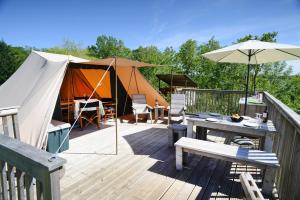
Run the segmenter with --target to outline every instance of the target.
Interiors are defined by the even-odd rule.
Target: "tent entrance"
[[[67,70],[61,87],[59,96],[56,108],[54,114],[53,118],[58,120],[63,121],[70,123],[74,122],[74,100],[79,99],[84,99],[89,97],[92,93],[96,87],[98,83],[106,71],[107,67],[87,67],[75,65],[75,67],[70,65]],[[115,72],[112,67],[107,73],[103,80],[101,85],[97,88],[92,98],[101,100],[102,102],[115,104]],[[131,107],[132,103],[130,98],[121,82],[118,77],[118,113],[125,115],[132,112]]]

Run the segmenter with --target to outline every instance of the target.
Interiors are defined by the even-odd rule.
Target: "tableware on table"
[[[256,119],[255,117],[257,125],[260,127],[262,124],[263,123],[262,114],[258,113],[256,113]]]
[[[257,127],[258,125],[259,124],[252,122],[246,121],[241,123],[244,124],[242,125],[249,127]]]
[[[251,120],[252,118],[248,116],[242,116],[244,120]]]
[[[212,118],[206,118],[206,121],[213,122],[218,122],[219,120],[220,119]]]
[[[237,118],[231,117],[231,121],[234,122],[240,122],[245,118],[241,117]]]
[[[219,113],[210,112],[209,115],[212,116],[218,117],[222,115]]]
[[[234,115],[230,115],[232,116],[230,117],[232,122],[241,122],[243,120],[243,116],[242,118],[239,114],[232,114]]]

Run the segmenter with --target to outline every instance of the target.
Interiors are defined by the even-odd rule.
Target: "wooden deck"
[[[183,171],[176,171],[175,166],[175,157],[174,148],[169,148],[167,142],[167,130],[166,125],[160,124],[150,125],[152,124],[141,123],[137,125],[124,123],[119,123],[119,154],[115,156],[115,127],[112,126],[99,130],[92,129],[83,131],[74,130],[72,134],[73,139],[70,140],[70,150],[59,155],[68,160],[65,166],[66,171],[61,181],[62,199],[162,199],[242,199],[242,189],[239,179],[239,174],[244,171],[249,171],[257,181],[260,187],[261,178],[260,171],[256,168],[239,165],[232,163],[196,156],[192,157]],[[220,133],[214,133],[210,132],[208,139],[217,142],[224,142],[225,140]]]

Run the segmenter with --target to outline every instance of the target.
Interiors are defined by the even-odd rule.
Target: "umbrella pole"
[[[247,107],[247,102],[248,94],[249,82],[250,68],[250,57],[249,55],[249,60],[247,74],[246,81],[247,79],[246,88],[245,102],[244,107],[244,114],[246,117]]]
[[[115,58],[115,62],[114,60],[115,64],[115,122],[116,130],[116,134],[115,149],[116,155],[118,155],[118,125],[117,127],[118,123],[117,121],[118,113],[118,103],[117,88],[117,78],[118,80],[117,73],[117,65],[116,56]]]

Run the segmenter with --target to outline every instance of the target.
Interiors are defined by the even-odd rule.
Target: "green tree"
[[[142,47],[141,46],[136,49],[132,51],[131,59],[136,60],[152,64],[159,64],[157,65],[163,64],[163,56],[159,49],[158,48],[154,46]],[[158,83],[157,81],[156,74],[160,71],[160,67],[143,67],[145,68],[140,68],[141,73],[150,81],[150,83],[156,87],[158,87]]]
[[[177,54],[177,55],[179,62],[179,66],[177,67],[181,68],[182,72],[192,77],[196,76],[199,71],[197,70],[197,66],[199,63],[199,57],[196,40],[189,39],[179,47],[179,51]]]
[[[89,55],[89,51],[85,48],[83,48],[81,44],[76,42],[69,39],[65,39],[64,38],[62,46],[50,48],[43,50],[50,53],[62,54],[66,55],[70,55],[86,59],[92,60],[96,59],[96,58]]]
[[[97,36],[96,44],[94,45],[89,46],[88,49],[90,55],[97,58],[102,58],[113,57],[113,56],[129,58],[131,54],[131,50],[129,48],[125,47],[124,42],[121,40],[119,40],[111,36],[107,36],[103,35],[98,37]]]
[[[10,47],[12,46],[6,44],[4,41],[0,41],[0,85],[4,83],[19,67],[24,61],[28,55],[29,53],[29,51],[21,47]]]

